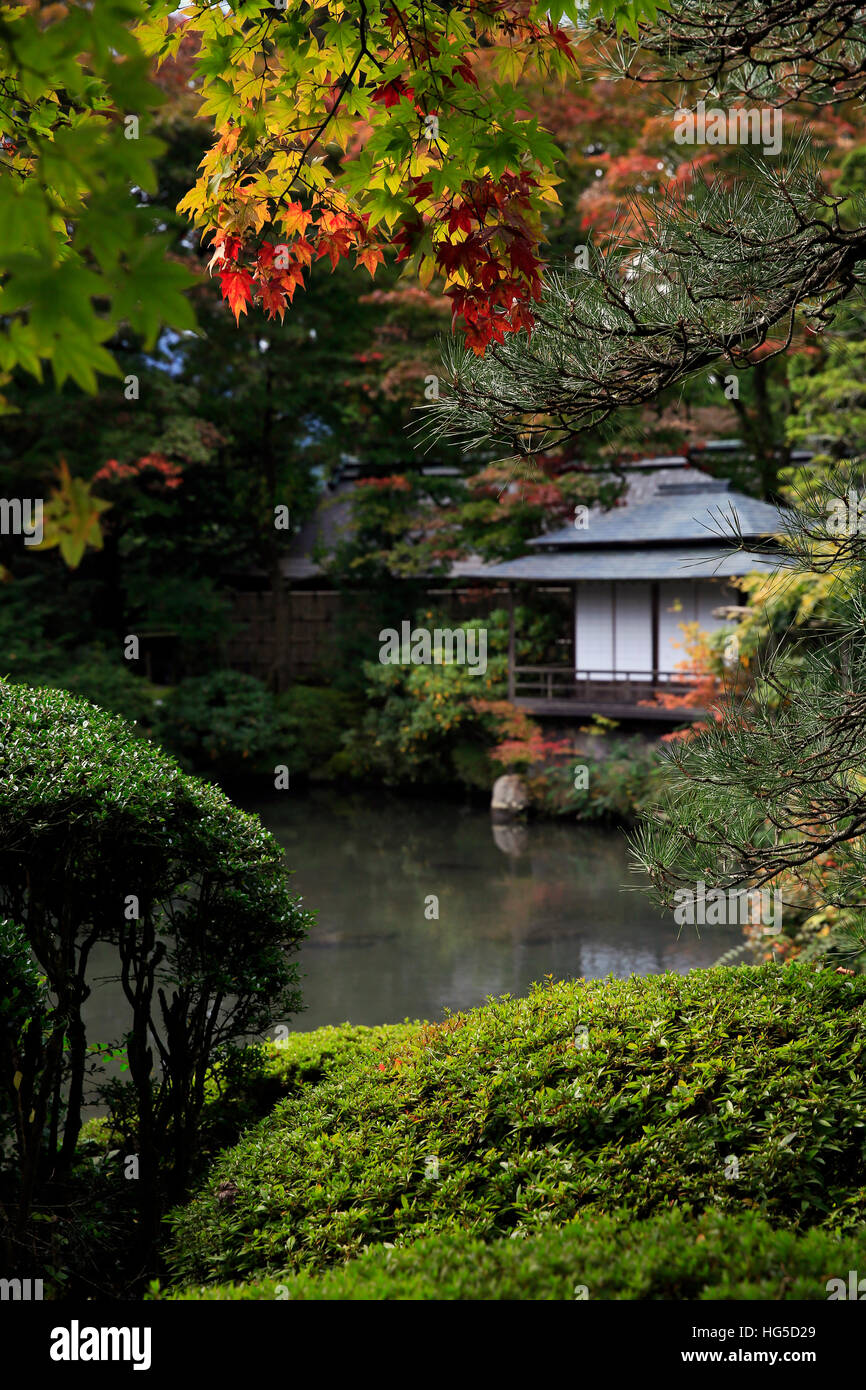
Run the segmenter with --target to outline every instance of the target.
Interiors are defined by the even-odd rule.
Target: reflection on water
[[[419,801],[367,802],[363,797],[319,793],[296,799],[276,798],[255,808],[286,850],[295,888],[318,913],[318,924],[302,951],[303,992],[307,1008],[290,1026],[302,1029],[343,1021],[370,1024],[413,1018],[439,1019],[445,1006],[460,1010],[482,1003],[487,995],[524,994],[532,982],[550,974],[557,978],[680,972],[709,964],[742,939],[737,928],[683,928],[680,936],[670,913],[663,917],[635,887],[646,881],[632,872],[623,832],[552,823],[493,826],[487,811]],[[425,918],[425,901],[438,897],[439,920]]]
[[[424,801],[369,801],[362,796],[319,791],[300,795],[288,793],[252,807],[285,848],[294,886],[319,919],[299,958],[306,1010],[288,1023],[296,1031],[344,1021],[373,1024],[420,1018],[439,1020],[446,1006],[454,1010],[477,1006],[489,995],[525,993],[532,982],[549,975],[559,978],[679,972],[708,965],[742,939],[738,928],[678,928],[669,912],[663,918],[635,887],[644,881],[632,871],[623,833],[557,823],[493,826],[486,811]],[[128,1025],[117,983],[95,986],[86,1008],[91,1040],[115,1038]],[[94,976],[110,973],[111,952],[94,958]],[[439,920],[425,918],[425,901],[438,897]]]

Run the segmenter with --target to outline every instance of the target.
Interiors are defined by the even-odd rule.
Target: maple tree
[[[217,138],[203,161],[200,178],[181,205],[211,242],[211,266],[237,319],[255,302],[270,316],[282,316],[315,261],[325,258],[333,265],[348,256],[371,273],[391,253],[427,285],[438,272],[443,278],[455,321],[464,323],[470,348],[480,353],[511,331],[530,327],[541,290],[541,213],[554,200],[556,147],[534,118],[518,114],[515,80],[529,62],[549,77],[575,74],[572,34],[562,20],[578,21],[574,5],[562,3],[554,10],[536,0],[491,0],[443,9],[415,1],[401,7],[386,0],[333,0],[325,6],[290,0],[276,10],[254,0],[233,7],[191,6],[178,24],[167,0],[136,31],[144,47],[160,61],[173,55],[191,32],[201,43],[195,70],[201,82],[201,113],[213,119]],[[494,74],[478,81],[479,52],[489,45]]]
[[[78,3],[41,5],[35,0],[4,7],[0,20],[0,388],[17,367],[40,379],[47,361],[58,389],[69,377],[89,392],[96,389],[97,374],[117,375],[118,368],[106,343],[122,322],[128,324],[152,346],[163,323],[189,329],[194,318],[183,292],[192,282],[184,267],[167,256],[157,209],[144,206],[134,190],[154,189],[154,161],[164,147],[147,130],[148,115],[162,95],[150,79],[149,64],[130,29],[145,10],[140,0],[101,0],[97,5]]]

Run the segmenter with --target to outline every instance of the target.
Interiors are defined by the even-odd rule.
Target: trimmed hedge
[[[178,1283],[234,1281],[299,1270],[320,1271],[377,1244],[462,1232],[484,1243],[565,1225],[578,1216],[608,1214],[639,1221],[680,1208],[695,1215],[710,1208],[739,1216],[750,1210],[774,1224],[853,1231],[865,1220],[864,1143],[866,1136],[866,981],[796,964],[539,986],[525,1000],[504,997],[470,1013],[413,1030],[399,1042],[374,1030],[336,1076],[283,1103],[216,1163],[206,1189],[172,1218],[175,1242],[168,1256]]]
[[[842,1238],[818,1228],[804,1233],[773,1229],[760,1216],[707,1212],[696,1218],[677,1211],[630,1225],[620,1216],[587,1217],[561,1228],[521,1239],[502,1238],[488,1243],[457,1233],[421,1238],[406,1248],[373,1247],[338,1269],[235,1284],[190,1287],[167,1297],[183,1301],[288,1299],[298,1301],[458,1300],[462,1301],[611,1299],[618,1300],[828,1300],[827,1280],[866,1266],[866,1236]]]

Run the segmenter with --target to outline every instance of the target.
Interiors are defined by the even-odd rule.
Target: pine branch
[[[842,227],[837,213],[843,199],[824,193],[816,157],[804,137],[778,167],[752,160],[752,177],[731,187],[727,179],[697,176],[690,190],[675,189],[658,204],[635,200],[629,206],[638,232],[615,237],[610,250],[596,253],[589,270],[571,269],[549,275],[532,336],[514,333],[480,359],[453,342],[445,346],[445,393],[429,406],[421,431],[431,442],[447,438],[476,448],[491,443],[521,455],[548,449],[602,423],[622,407],[639,406],[723,358],[737,372],[753,366],[757,349],[764,360],[788,347],[798,311],[815,326],[830,323],[834,306],[862,284],[866,226]]]
[[[676,79],[693,84],[724,102],[736,96],[780,106],[797,100],[824,106],[860,99],[866,94],[866,28],[862,6],[855,0],[714,0],[671,0],[668,10],[659,10],[654,24],[639,26],[639,39],[617,38],[612,26],[602,26],[609,36],[605,74],[645,83],[667,82]]]

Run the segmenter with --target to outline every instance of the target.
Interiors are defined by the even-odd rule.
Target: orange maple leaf
[[[327,233],[321,233],[318,239],[316,249],[316,255],[317,259],[327,255],[331,262],[332,270],[335,269],[340,257],[347,255],[351,245],[351,240],[348,233],[342,231],[331,234]]]
[[[364,265],[368,270],[371,276],[374,276],[378,265],[384,261],[384,251],[380,245],[372,245],[358,249],[356,257],[356,265]]]
[[[304,208],[300,202],[289,202],[281,214],[280,220],[288,235],[293,235],[299,231],[303,235],[307,227],[313,220],[313,214]]]
[[[272,281],[262,284],[260,297],[261,305],[271,319],[278,314],[282,321],[286,307],[286,292]]]

